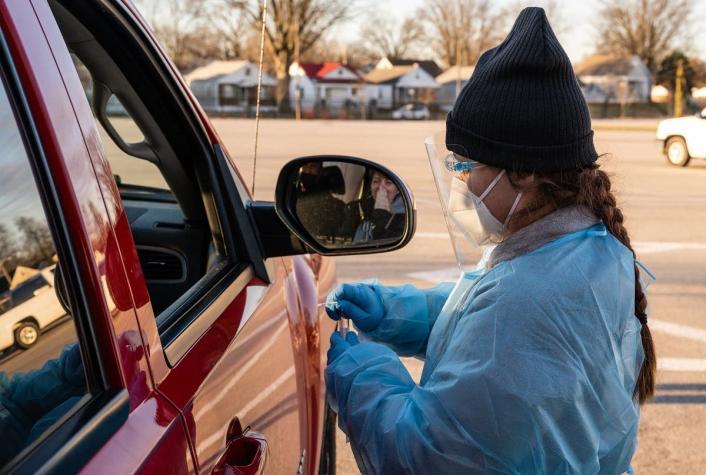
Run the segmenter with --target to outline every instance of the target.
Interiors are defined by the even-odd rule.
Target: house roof
[[[219,76],[226,75],[238,70],[247,64],[248,64],[248,61],[242,60],[236,61],[213,61],[201,67],[195,69],[184,76],[185,80],[190,84],[192,81],[210,79]]]
[[[468,80],[471,76],[475,68],[474,66],[453,66],[448,69],[436,77],[436,81],[441,84],[444,84],[450,82],[454,82],[460,79],[464,81]]]
[[[367,82],[375,84],[380,84],[393,82],[414,69],[414,66],[393,66],[392,68],[376,69],[372,70],[371,72],[364,76],[364,78]]]
[[[634,56],[598,55],[592,55],[574,67],[576,76],[628,76],[635,68]]]
[[[324,63],[302,63],[300,66],[306,76],[317,81],[336,82],[344,83],[359,82],[360,78],[359,74],[352,68],[345,64],[337,62],[326,62]],[[339,68],[343,68],[355,75],[356,79],[342,78],[343,79],[329,78],[324,77]]]
[[[442,70],[436,62],[432,60],[409,59],[395,58],[387,58],[390,63],[394,66],[413,66],[414,64],[418,64],[420,68],[424,70],[432,76],[435,77],[442,73]]]

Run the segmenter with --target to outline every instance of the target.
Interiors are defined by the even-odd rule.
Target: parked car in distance
[[[693,116],[669,119],[664,120],[660,122],[657,130],[656,139],[662,143],[662,150],[668,162],[673,165],[682,167],[687,166],[691,158],[700,159],[706,159],[706,107],[700,113]]]
[[[430,119],[431,115],[429,110],[427,106],[423,104],[406,104],[392,112],[392,118],[396,120],[400,120],[404,119],[409,120],[426,120]]]
[[[0,351],[4,351],[15,344],[24,349],[28,348],[36,344],[42,331],[62,317],[66,315],[54,289],[54,279],[55,265],[43,269],[10,291],[9,300],[5,305],[6,311],[0,314]]]

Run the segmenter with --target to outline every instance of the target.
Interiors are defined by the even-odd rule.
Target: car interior
[[[224,243],[219,222],[221,212],[211,184],[215,182],[214,166],[207,158],[211,154],[199,130],[170,93],[169,84],[148,51],[141,48],[135,33],[116,16],[107,2],[78,2],[71,0],[49,0],[50,5],[65,41],[77,67],[86,69],[90,75],[87,82],[82,81],[96,121],[123,154],[113,160],[135,160],[127,164],[145,161],[155,165],[169,189],[132,184],[121,176],[115,178],[138,252],[160,333],[172,324],[171,311],[183,304],[190,289],[198,288],[206,277],[223,270],[225,263],[234,260],[233,250]],[[143,137],[138,143],[127,140],[111,120],[110,105],[121,104],[124,112],[137,126]],[[133,49],[124,45],[136,45]]]

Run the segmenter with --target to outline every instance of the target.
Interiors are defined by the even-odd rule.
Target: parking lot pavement
[[[651,132],[606,130],[602,127],[596,135],[599,152],[610,154],[602,158],[605,168],[613,175],[614,187],[627,218],[626,224],[639,257],[659,279],[649,290],[652,324],[659,359],[658,392],[654,401],[643,407],[638,450],[633,464],[639,474],[695,473],[706,467],[706,295],[706,163],[693,161],[686,169],[666,165]],[[443,122],[370,122],[265,120],[261,123],[256,198],[271,201],[279,168],[290,159],[309,154],[345,154],[363,157],[384,164],[402,176],[414,192],[418,210],[417,235],[405,249],[389,254],[337,259],[339,279],[345,281],[376,277],[388,285],[409,282],[428,287],[440,279],[454,277],[454,260],[441,215],[423,144],[424,138],[443,129]],[[254,120],[215,119],[216,127],[248,183],[251,176],[254,139]],[[339,437],[339,473],[356,473],[356,468],[344,437]],[[407,364],[412,374],[418,374],[422,364],[413,360]]]

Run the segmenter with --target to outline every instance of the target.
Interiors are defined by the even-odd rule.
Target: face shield
[[[518,194],[508,215],[504,222],[500,222],[492,215],[483,201],[506,172],[501,170],[490,183],[479,197],[471,193],[468,184],[473,171],[488,166],[470,159],[464,146],[445,143],[445,134],[441,133],[426,139],[425,144],[442,210],[458,264],[463,271],[468,271],[483,268],[486,261],[495,245],[505,238],[507,224],[521,199],[521,193]]]

